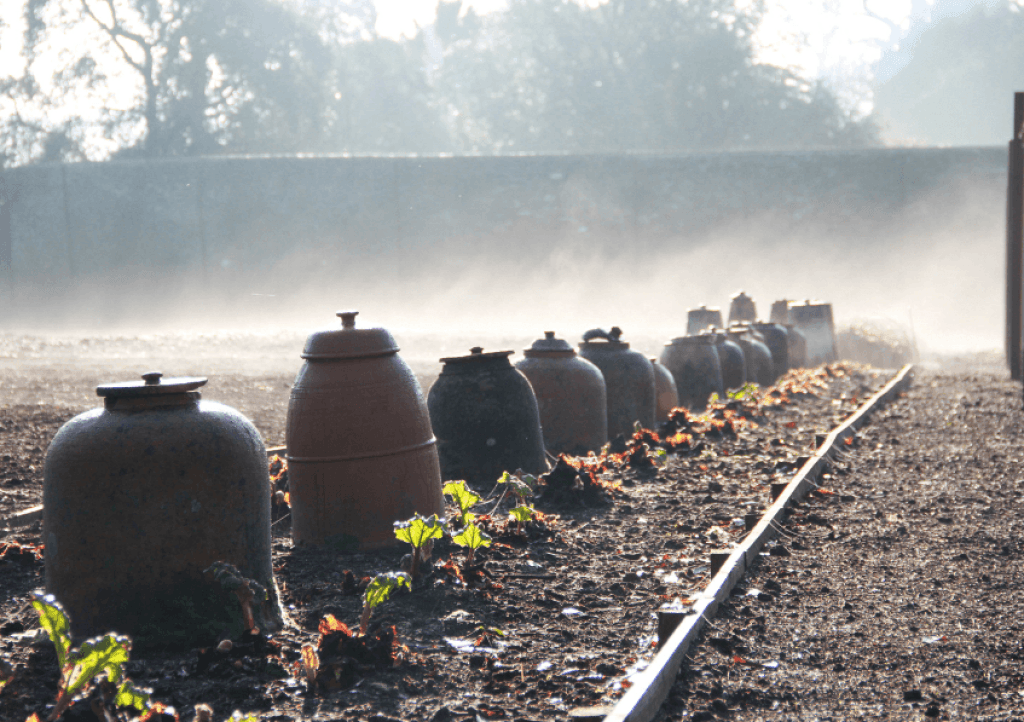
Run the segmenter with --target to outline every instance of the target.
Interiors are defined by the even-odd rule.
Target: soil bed
[[[435,547],[431,573],[375,610],[370,629],[396,660],[339,658],[334,648],[321,648],[321,682],[312,690],[296,671],[301,646],[318,643],[318,627],[326,614],[357,627],[361,605],[360,584],[367,576],[399,569],[405,548],[378,554],[343,554],[327,549],[292,548],[285,509],[278,509],[274,546],[278,582],[294,626],[270,640],[244,640],[226,654],[209,647],[196,650],[136,649],[128,666],[129,676],[189,720],[197,703],[211,704],[220,720],[236,708],[268,720],[308,717],[372,720],[566,719],[573,708],[611,704],[630,683],[630,675],[652,657],[655,627],[654,610],[665,601],[695,594],[709,579],[709,553],[744,534],[744,516],[766,508],[770,483],[787,480],[814,447],[816,436],[828,432],[889,378],[887,373],[846,365],[799,374],[772,396],[735,400],[696,422],[682,414],[657,437],[643,433],[601,464],[592,459],[581,472],[564,466],[557,474],[590,492],[540,496],[533,500],[545,516],[518,533],[500,508],[488,524],[496,543],[480,553],[477,571],[463,569],[464,581],[445,562],[463,566],[464,552],[446,540]],[[5,531],[0,543],[11,543],[0,566],[0,584],[5,596],[0,612],[0,658],[18,669],[15,680],[0,693],[0,718],[21,720],[53,702],[57,681],[56,657],[50,644],[33,644],[36,614],[25,604],[30,591],[42,587],[42,562],[32,550],[39,545],[39,524]],[[0,516],[40,502],[42,461],[48,441],[63,422],[81,409],[44,405],[0,408]],[[809,513],[802,522],[824,534],[835,533]],[[238,386],[240,398],[261,393],[248,378]],[[291,377],[270,375],[258,383],[286,386]],[[651,458],[658,445],[674,447],[663,462]],[[387,636],[393,625],[398,643],[390,647]],[[219,398],[244,410],[247,403]]]
[[[956,719],[1015,720],[1024,718],[1022,567],[1022,420],[1020,384],[1010,382],[1000,363],[968,369],[918,372],[913,389],[859,432],[854,448],[835,463],[825,493],[812,494],[787,524],[782,542],[789,554],[783,557],[762,556],[718,614],[701,643],[695,647],[658,720],[863,719]]]

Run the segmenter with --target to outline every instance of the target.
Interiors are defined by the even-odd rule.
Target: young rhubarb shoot
[[[15,673],[14,667],[5,660],[0,660],[0,693],[4,688],[4,687],[14,679]]]
[[[414,579],[418,577],[420,564],[430,558],[434,540],[443,536],[444,519],[435,514],[429,517],[417,515],[408,520],[394,523],[395,536],[400,540],[409,543],[413,548],[413,554],[409,572]]]
[[[524,503],[524,500],[534,494],[534,488],[538,482],[537,478],[518,469],[514,475],[506,471],[502,475],[497,481],[497,485],[505,485],[505,488],[492,510],[492,512],[498,508],[510,492],[517,498],[520,504]]]
[[[238,600],[241,608],[245,631],[254,634],[258,634],[260,629],[256,621],[253,602],[256,601],[256,609],[262,610],[262,604],[268,600],[268,594],[265,588],[255,581],[244,577],[238,568],[227,562],[219,561],[214,563],[204,571],[204,575],[221,585],[224,590],[234,593]]]
[[[403,586],[411,591],[411,580],[408,574],[397,572],[392,572],[384,574],[378,574],[367,587],[364,594],[364,602],[360,622],[359,633],[362,637],[366,635],[372,610],[388,599],[393,592]]]
[[[443,493],[451,497],[459,509],[460,517],[460,527],[465,527],[475,519],[475,515],[468,510],[483,499],[465,486],[465,481],[460,480],[446,483],[443,488]]]
[[[48,720],[56,720],[70,707],[76,696],[87,691],[102,675],[116,688],[115,705],[132,707],[143,713],[150,705],[149,695],[135,688],[124,676],[124,665],[128,662],[131,643],[129,638],[111,633],[85,641],[79,648],[71,650],[70,621],[63,609],[52,596],[36,593],[31,603],[39,615],[42,628],[46,630],[55,648],[60,666],[60,685],[56,702]]]
[[[310,690],[314,688],[319,667],[319,656],[315,647],[309,644],[304,644],[300,650],[301,658],[301,667],[303,675],[307,681],[307,685]]]
[[[470,523],[465,527],[461,533],[452,537],[453,541],[461,546],[467,547],[468,550],[466,562],[467,567],[472,564],[476,549],[491,545],[491,538],[474,524]]]
[[[510,510],[510,517],[516,521],[516,530],[518,534],[522,534],[524,523],[533,519],[535,515],[535,510],[532,505],[522,504]]]

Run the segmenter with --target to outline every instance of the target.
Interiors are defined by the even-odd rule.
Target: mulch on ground
[[[279,585],[294,626],[270,640],[241,639],[230,652],[216,652],[214,644],[191,650],[135,649],[127,673],[189,720],[197,703],[211,703],[220,719],[236,708],[270,720],[303,717],[388,720],[565,719],[572,708],[614,702],[653,654],[656,607],[665,601],[697,593],[709,579],[708,553],[744,534],[744,516],[767,507],[769,484],[789,478],[814,446],[816,436],[828,431],[888,379],[885,374],[853,366],[836,366],[796,375],[771,394],[750,395],[721,404],[704,420],[677,413],[671,425],[613,445],[606,457],[562,466],[557,478],[570,494],[538,495],[534,503],[547,516],[517,531],[502,507],[492,512],[487,528],[495,538],[474,569],[466,569],[464,552],[447,541],[436,545],[431,573],[375,611],[370,631],[389,653],[338,661],[338,639],[321,641],[320,626],[329,615],[353,628],[359,624],[362,584],[373,574],[400,569],[402,549],[378,554],[342,554],[332,550],[293,548],[281,509],[275,529],[274,553]],[[5,533],[2,542],[13,543],[0,566],[0,586],[7,596],[0,608],[0,658],[18,671],[3,693],[3,719],[21,719],[53,702],[57,680],[55,656],[49,643],[34,643],[35,614],[24,604],[31,590],[42,586],[38,525]],[[0,409],[4,427],[32,422],[32,436],[0,434],[0,452],[19,461],[0,489],[22,492],[11,506],[38,503],[42,467],[37,456],[68,413],[64,410],[22,406]],[[299,671],[300,650],[304,644],[319,645],[324,669],[338,674],[311,684]],[[671,450],[664,461],[655,452],[664,446]],[[474,510],[484,514],[495,502]]]
[[[860,719],[1024,719],[1024,569],[1021,560],[1024,525],[1024,429],[1020,386],[997,366],[918,372],[912,391],[874,418],[821,483],[826,493],[815,494],[793,514],[782,538],[788,556],[762,556],[690,654],[659,720]]]

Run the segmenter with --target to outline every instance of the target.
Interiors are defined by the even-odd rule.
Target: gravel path
[[[680,675],[659,720],[762,719],[1024,719],[1024,599],[1021,534],[1024,529],[1024,435],[1021,388],[998,367],[919,372],[911,392],[877,416],[860,433],[853,448],[821,483],[830,493],[815,494],[792,516],[782,540],[790,556],[765,556],[719,613]]]

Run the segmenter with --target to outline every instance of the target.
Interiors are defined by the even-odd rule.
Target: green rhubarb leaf
[[[135,686],[131,681],[126,679],[117,690],[114,701],[115,706],[120,708],[125,707],[130,707],[135,709],[140,712],[144,712],[149,708],[151,696],[148,692]]]
[[[428,540],[442,537],[444,520],[435,515],[428,517],[417,515],[408,520],[394,523],[394,535],[400,540],[409,543],[416,549],[420,549]]]
[[[511,517],[516,521],[521,523],[529,521],[534,518],[535,512],[533,507],[529,505],[520,505],[510,510]]]
[[[482,498],[466,487],[465,481],[461,481],[447,482],[443,488],[443,493],[449,496],[454,500],[458,507],[464,523],[466,523],[466,518],[468,510],[476,504],[480,502]]]
[[[53,595],[46,595],[36,592],[33,596],[32,605],[40,617],[40,625],[48,634],[55,648],[59,666],[63,671],[67,663],[68,653],[71,647],[70,626],[69,618]]]
[[[481,547],[485,547],[491,545],[491,538],[474,524],[470,524],[465,527],[461,533],[452,537],[452,540],[457,544],[474,550]]]
[[[525,480],[532,480],[535,484],[538,480],[531,475],[523,475],[522,479],[519,476],[510,474],[508,472],[504,472],[501,478],[498,479],[498,483],[508,484],[512,492],[520,499],[533,495],[533,490],[530,484]]]
[[[102,636],[87,640],[69,655],[68,662],[74,666],[67,685],[67,693],[73,695],[81,691],[98,675],[105,673],[108,680],[115,685],[123,680],[123,666],[129,659],[130,640],[126,637],[109,633]]]
[[[364,604],[372,609],[387,600],[393,592],[403,586],[411,591],[411,580],[408,574],[401,572],[392,572],[385,574],[379,574],[367,586],[364,596]]]

